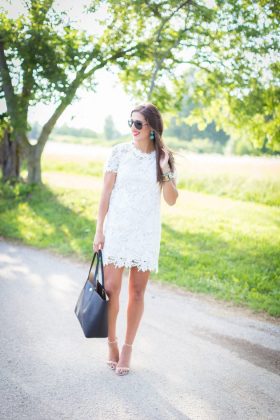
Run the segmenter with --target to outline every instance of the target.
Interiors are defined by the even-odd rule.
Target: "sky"
[[[135,104],[131,102],[114,76],[105,71],[100,71],[96,79],[98,82],[96,92],[89,92],[79,89],[79,100],[75,100],[72,104],[68,106],[57,122],[57,127],[66,124],[72,127],[81,128],[89,128],[97,132],[103,132],[105,118],[111,114],[117,130],[124,134],[130,131],[127,122],[129,117],[130,111]],[[38,105],[36,107],[30,108],[29,117],[30,122],[37,121],[42,125],[47,119],[46,115],[50,116],[53,109],[50,106]]]

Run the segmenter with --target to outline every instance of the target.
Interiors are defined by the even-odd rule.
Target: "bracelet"
[[[163,174],[162,178],[163,182],[165,182],[175,178],[174,172],[173,174],[170,170],[170,172],[168,172],[164,174]]]

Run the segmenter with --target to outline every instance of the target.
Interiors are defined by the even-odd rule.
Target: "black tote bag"
[[[108,297],[105,290],[104,283],[104,272],[102,256],[102,251],[100,250],[94,253],[89,272],[88,277],[78,299],[75,308],[75,313],[79,321],[86,338],[103,338],[108,337]],[[90,273],[97,255],[97,262],[93,282],[90,281]],[[101,267],[101,284],[98,279],[99,271]]]

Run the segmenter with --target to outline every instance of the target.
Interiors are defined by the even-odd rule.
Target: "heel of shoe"
[[[129,373],[130,369],[129,367],[125,366],[119,366],[118,368],[117,366],[115,370],[117,375],[122,376],[127,375]],[[132,344],[124,343],[123,346],[131,347],[132,349]]]

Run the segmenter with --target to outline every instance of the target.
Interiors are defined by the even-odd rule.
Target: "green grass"
[[[184,174],[185,179],[178,179],[178,188],[191,191],[204,193],[221,197],[226,197],[244,201],[248,201],[261,204],[265,204],[271,206],[280,206],[280,181],[277,179],[257,179],[240,176],[233,174],[224,174],[220,175],[214,174],[210,177],[209,175],[191,174],[190,175]],[[48,161],[44,160],[42,165],[43,173],[58,172],[97,177],[101,177],[103,169],[103,162],[99,161],[88,161],[83,163],[75,162]]]
[[[209,175],[192,174],[178,182],[178,187],[193,191],[202,192],[219,196],[230,197],[238,200],[255,202],[265,204],[272,206],[280,206],[280,181],[277,179],[256,179],[232,174],[212,175],[210,178]]]
[[[87,161],[82,163],[78,162],[68,161],[65,162],[56,160],[51,160],[43,159],[42,164],[42,173],[49,172],[59,172],[75,174],[80,175],[87,175],[96,177],[100,177],[102,175],[103,167],[103,162],[97,161]]]
[[[129,141],[130,137],[129,135],[124,135],[118,138],[111,140],[104,140],[104,138],[102,134],[100,134],[96,137],[79,137],[72,135],[58,134],[54,134],[52,133],[50,137],[49,141],[65,143],[73,144],[90,145],[99,145],[103,147],[110,147],[114,144],[118,143],[122,141]]]
[[[247,306],[255,310],[263,310],[271,315],[280,316],[280,217],[279,205],[280,201],[280,166],[276,159],[244,159],[230,160],[207,157],[200,160],[181,151],[177,152],[179,198],[175,206],[170,207],[162,201],[162,233],[159,274],[151,273],[151,278],[175,284],[192,291],[214,295],[213,296]],[[92,160],[91,153],[77,159],[67,155],[43,155],[42,166],[44,177],[50,183],[40,188],[21,184],[14,186],[0,184],[0,235],[9,238],[16,238],[27,244],[56,251],[64,255],[75,256],[88,263],[92,253],[92,241],[95,231],[95,225],[102,184],[103,158],[94,151]],[[107,142],[105,146],[111,146],[119,141]],[[105,142],[100,140],[97,146],[103,146]]]
[[[190,290],[211,294],[220,298],[244,304],[256,310],[262,309],[275,316],[280,316],[280,236],[279,209],[262,205],[194,193],[181,192],[181,206],[174,211],[172,207],[165,213],[162,238],[161,269],[161,278],[169,282],[185,287]]]
[[[219,159],[216,161],[208,161],[206,165],[203,159],[201,162],[192,159],[192,155],[187,153],[188,147],[188,143],[168,136],[165,140],[167,145],[175,152],[175,160],[180,163],[179,170],[178,187],[189,191],[202,192],[207,194],[247,201],[274,206],[280,206],[280,165],[275,165],[275,159],[265,157],[252,159],[248,161],[246,155],[229,164],[225,159]],[[101,176],[102,170],[103,162],[94,160],[90,161],[68,161],[48,160],[43,156],[43,172],[60,172],[84,175]],[[58,135],[54,136],[55,141],[100,146],[105,148],[109,148],[117,143],[130,140],[129,136],[109,141],[102,138],[95,139],[85,138],[76,138],[72,136]]]
[[[194,155],[175,151],[175,161],[177,161],[178,173],[178,186],[189,191],[201,192],[222,197],[227,197],[239,200],[246,201],[274,206],[280,206],[280,158],[252,157],[245,156],[241,157],[212,155]]]
[[[210,294],[219,298],[246,305],[255,310],[263,310],[274,316],[280,316],[280,222],[278,207],[179,189],[179,198],[175,206],[168,206],[164,201],[162,208],[162,235],[159,273],[151,273],[151,278],[175,284],[192,291]],[[2,184],[0,191],[0,233],[3,237],[20,239],[23,243],[43,248],[52,249],[64,255],[75,256],[88,262],[92,252],[92,242],[101,190],[102,163],[86,162],[82,165],[74,162],[58,162],[49,158],[44,161],[44,170],[56,173],[67,178],[67,173],[74,173],[81,182],[80,188],[58,188],[55,184],[36,187],[19,184],[14,187]],[[88,189],[83,182],[85,174],[90,176],[97,187]]]
[[[93,194],[89,199],[89,194],[82,190],[67,190],[59,188],[50,188],[46,186],[40,187],[36,186],[32,187],[23,185],[19,188],[17,188],[2,185],[0,196],[0,218],[1,222],[0,234],[5,237],[21,239],[23,243],[36,246],[40,248],[47,248],[55,250],[64,255],[75,255],[81,258],[89,258],[92,249],[90,243],[94,230],[95,226],[92,214],[96,213],[98,197]]]
[[[101,138],[81,137],[77,137],[72,135],[52,134],[51,135],[49,141],[55,141],[65,143],[73,143],[78,144],[89,145],[96,144],[94,145],[100,144],[104,145],[104,140]]]

